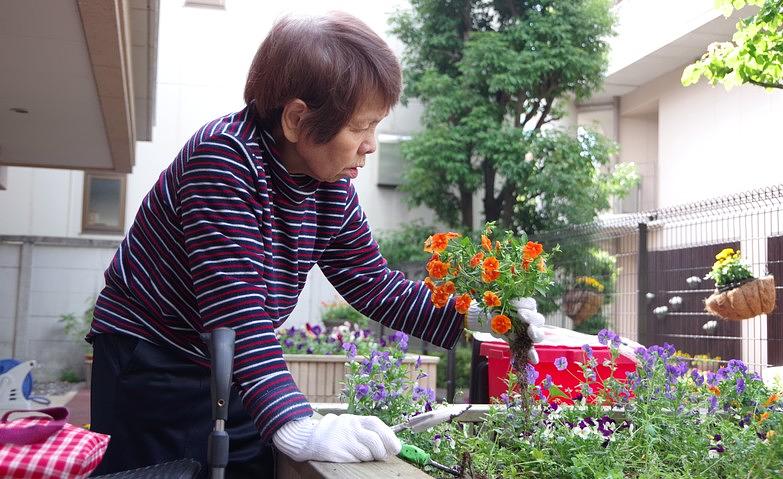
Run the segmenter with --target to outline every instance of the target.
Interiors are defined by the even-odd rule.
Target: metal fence
[[[550,309],[548,323],[593,333],[604,326],[646,345],[669,343],[684,353],[696,357],[702,367],[716,367],[730,359],[742,359],[759,374],[767,366],[783,365],[783,315],[780,306],[783,301],[783,228],[780,217],[783,200],[783,184],[681,206],[627,215],[540,234],[535,238],[549,247],[559,244],[562,249],[558,282],[562,287],[562,296]],[[757,277],[770,273],[777,278],[776,295],[778,307],[770,314],[741,321],[727,321],[708,314],[704,308],[704,301],[714,290],[714,281],[704,278],[714,263],[716,254],[726,247],[741,250],[743,259]],[[583,292],[587,277],[592,277],[604,287],[599,311],[593,313]]]

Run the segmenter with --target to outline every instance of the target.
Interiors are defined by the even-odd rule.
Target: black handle
[[[209,343],[209,347],[211,355],[211,366],[212,370],[211,379],[211,391],[213,420],[226,420],[228,413],[228,405],[232,379],[235,338],[235,330],[227,328],[218,328],[210,333]]]
[[[228,414],[229,398],[231,390],[235,341],[235,330],[227,328],[217,328],[206,338],[209,346],[211,362],[211,389],[212,413],[215,424],[208,441],[208,463],[210,467],[212,479],[224,479],[229,455],[229,438],[227,433],[224,429]]]

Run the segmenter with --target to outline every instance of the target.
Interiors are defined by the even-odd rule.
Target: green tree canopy
[[[703,75],[713,85],[720,83],[728,89],[746,83],[769,88],[783,89],[783,0],[716,0],[715,5],[728,18],[734,9],[738,10],[747,5],[755,5],[761,7],[756,14],[738,22],[736,31],[730,42],[716,42],[711,45],[701,59],[685,68],[682,77],[682,83],[686,86],[697,83]]]
[[[503,228],[525,229],[528,233],[572,223],[590,222],[598,212],[609,207],[609,197],[624,194],[634,185],[635,175],[632,165],[612,170],[607,166],[616,146],[599,134],[588,130],[573,131],[556,125],[563,115],[565,101],[585,99],[600,87],[607,64],[608,38],[613,32],[612,0],[411,0],[412,10],[397,13],[392,21],[393,31],[406,45],[404,60],[407,98],[418,98],[424,103],[423,130],[402,147],[409,165],[403,187],[413,205],[428,205],[450,226],[473,230],[474,195],[481,191],[483,219],[497,222]]]

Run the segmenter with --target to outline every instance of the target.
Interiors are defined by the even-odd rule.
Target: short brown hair
[[[401,71],[399,62],[387,44],[362,21],[348,14],[334,12],[322,17],[299,18],[285,17],[277,22],[260,46],[252,62],[245,87],[244,98],[247,105],[254,101],[260,122],[267,128],[275,128],[280,125],[282,110],[288,101],[298,98],[305,102],[310,110],[303,122],[304,133],[317,143],[326,143],[336,135],[348,122],[359,103],[374,94],[379,94],[388,109],[398,102],[401,86]]]

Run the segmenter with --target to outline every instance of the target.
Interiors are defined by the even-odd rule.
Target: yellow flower
[[[729,258],[732,254],[733,256],[734,252],[733,248],[726,248],[716,255],[716,260],[720,261]]]

